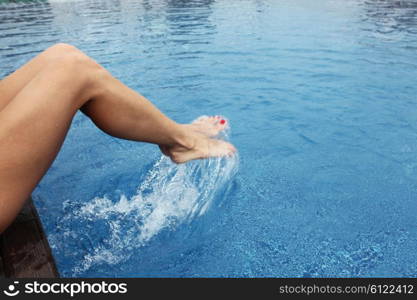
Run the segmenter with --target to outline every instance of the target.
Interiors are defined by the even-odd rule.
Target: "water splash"
[[[190,223],[196,218],[204,214],[215,201],[222,201],[222,193],[237,171],[239,159],[237,155],[226,158],[216,158],[194,161],[180,165],[172,163],[169,158],[163,156],[153,165],[134,195],[129,199],[123,194],[117,202],[105,197],[97,197],[88,202],[76,207],[70,202],[65,202],[67,212],[58,226],[58,232],[50,237],[52,248],[62,238],[66,239],[65,243],[68,247],[68,241],[77,244],[78,253],[70,253],[78,262],[72,269],[72,275],[76,276],[84,273],[92,267],[100,264],[115,265],[127,260],[135,250],[145,245],[154,237],[163,230],[174,230],[181,224]],[[82,232],[78,228],[85,228]]]

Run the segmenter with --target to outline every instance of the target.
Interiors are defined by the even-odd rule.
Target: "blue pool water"
[[[156,146],[114,139],[97,130],[85,116],[77,115],[59,156],[33,194],[62,276],[241,277],[286,277],[417,276],[417,27],[417,1],[329,0],[189,0],[120,1],[114,0],[56,1],[0,1],[0,77],[6,75],[43,49],[56,42],[67,42],[75,45],[97,60],[121,80],[150,99],[165,113],[178,122],[188,122],[203,114],[223,114],[229,118],[231,125],[230,139],[240,152],[234,159],[196,162],[178,167],[161,158]]]

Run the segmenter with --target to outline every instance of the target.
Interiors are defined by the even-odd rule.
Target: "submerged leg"
[[[18,72],[8,78],[9,85],[0,86],[0,103],[6,103],[0,113],[0,187],[0,233],[12,222],[25,201],[47,170],[58,153],[76,111],[80,109],[89,116],[96,125],[109,134],[121,138],[154,143],[164,147],[166,154],[179,163],[194,159],[215,156],[231,155],[235,150],[233,146],[225,142],[209,138],[205,135],[186,126],[175,123],[164,115],[144,97],[130,89],[114,78],[99,65],[79,51],[73,48],[64,55],[54,59],[50,59],[42,66],[36,63],[26,68],[25,72]],[[13,82],[19,79],[26,82]],[[13,99],[6,99],[6,94]]]

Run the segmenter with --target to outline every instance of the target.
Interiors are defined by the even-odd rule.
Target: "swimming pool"
[[[319,3],[307,0],[191,0],[120,1],[112,0],[56,1],[0,1],[0,77],[6,75],[35,54],[54,43],[63,42],[74,44],[101,63],[126,84],[142,93],[177,122],[188,122],[203,114],[224,114],[231,122],[230,138],[239,150],[239,156],[229,160],[213,160],[176,167],[163,160],[155,146],[114,139],[97,130],[82,114],[77,115],[59,156],[33,194],[62,276],[171,277],[286,277],[417,276],[417,98],[417,1],[324,0]]]

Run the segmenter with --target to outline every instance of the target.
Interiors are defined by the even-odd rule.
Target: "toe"
[[[228,125],[228,121],[224,117],[220,117],[217,121],[216,123],[216,127],[218,130],[219,131],[226,129],[226,128]]]
[[[208,120],[209,120],[210,117],[205,115],[203,115],[199,117],[192,122],[193,123],[199,123],[204,122]]]
[[[203,115],[198,118],[192,122],[192,125],[195,125],[195,129],[201,133],[202,133],[210,137],[213,137],[217,135],[228,127],[228,122],[226,118],[220,115],[215,115],[209,116]]]

